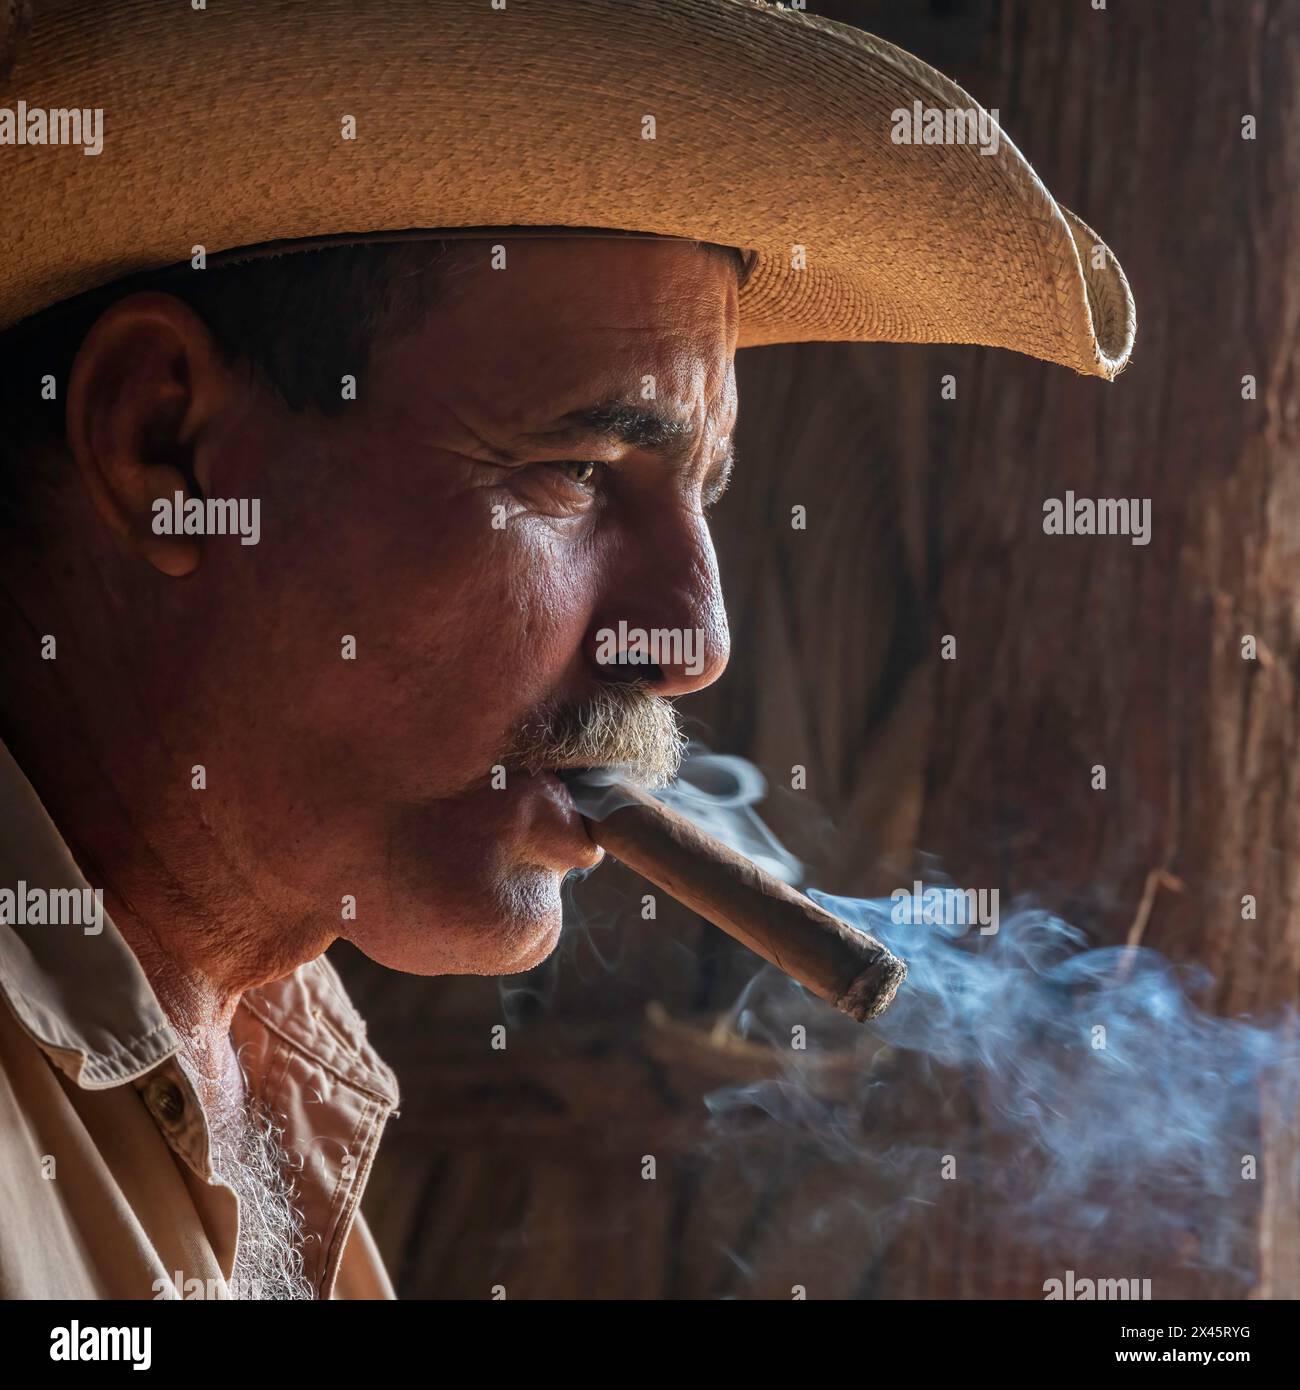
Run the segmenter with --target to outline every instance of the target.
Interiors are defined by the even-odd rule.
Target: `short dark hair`
[[[0,452],[0,508],[9,522],[26,490],[26,474],[64,438],[64,404],[68,379],[78,348],[95,320],[118,298],[148,288],[178,295],[206,321],[222,353],[231,361],[244,360],[294,410],[313,408],[327,414],[342,409],[339,379],[364,367],[379,333],[415,329],[478,250],[510,236],[477,240],[390,240],[283,252],[215,264],[201,272],[186,267],[120,281],[44,313],[0,336],[0,420],[6,422]],[[747,263],[740,250],[698,241],[695,245],[736,265],[742,279]],[[55,400],[46,400],[39,386],[47,375],[55,381]]]

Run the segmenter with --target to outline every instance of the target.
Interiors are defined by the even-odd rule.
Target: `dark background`
[[[1125,265],[1139,310],[1133,365],[1113,386],[994,349],[837,344],[755,349],[740,353],[739,470],[714,530],[732,622],[733,658],[724,679],[680,708],[710,747],[754,759],[774,786],[764,813],[822,886],[839,893],[886,894],[930,854],[957,879],[1033,895],[1102,943],[1140,942],[1215,973],[1208,1005],[1225,1015],[1295,1002],[1300,940],[1297,900],[1297,396],[1300,5],[1284,0],[1033,0],[817,1],[815,12],[871,30],[939,66],[990,108],[1059,200],[1095,227]],[[640,921],[640,884],[610,866],[579,887],[574,922],[553,960],[524,978],[420,980],[383,971],[343,944],[330,953],[403,1089],[364,1202],[401,1296],[486,1298],[499,1283],[511,1298],[788,1298],[799,1283],[814,1297],[1042,1297],[1042,1280],[1067,1268],[1154,1277],[1157,1295],[1298,1296],[1295,1116],[1260,1106],[1261,1175],[1226,1255],[1204,1260],[1195,1212],[1177,1240],[1106,1226],[1095,1242],[999,1217],[975,1182],[958,1182],[909,1204],[908,1154],[956,1116],[972,1144],[985,1132],[980,1078],[933,1069],[806,1005],[817,1046],[798,1082],[800,1123],[744,1104],[745,1087],[783,1074],[784,1061],[761,1036],[740,1037],[733,1009],[756,960],[685,913]],[[1069,543],[1042,535],[1042,499],[1065,492],[1154,499],[1151,545]],[[959,660],[938,660],[942,635],[958,637]],[[808,767],[808,790],[789,790],[792,765]],[[792,505],[808,507],[808,531],[790,530]],[[1242,922],[1242,894],[1257,896],[1259,919]],[[1259,660],[1241,660],[1244,633],[1258,637]],[[505,1022],[508,1048],[491,1050],[491,1026]],[[1090,786],[1095,763],[1109,768],[1105,793]],[[1258,140],[1240,138],[1244,114],[1258,118]],[[956,401],[939,397],[945,373],[958,380]],[[1257,378],[1257,400],[1241,399],[1245,374]]]

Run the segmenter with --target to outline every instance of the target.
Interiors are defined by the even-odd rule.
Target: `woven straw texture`
[[[976,343],[1007,348],[1109,379],[1126,365],[1136,327],[1132,298],[1119,264],[1089,228],[1057,204],[1004,133],[991,157],[972,144],[894,144],[895,109],[976,109],[969,95],[926,64],[865,32],[753,0],[509,0],[505,11],[478,0],[217,0],[202,12],[179,0],[33,0],[0,85],[0,108],[103,108],[103,151],[92,157],[76,146],[0,144],[0,329],[45,307],[129,274],[188,261],[197,243],[212,253],[269,242],[400,230],[524,226],[607,227],[714,241],[758,253],[741,293],[741,345],[840,340]],[[345,115],[356,117],[356,139],[341,138]]]

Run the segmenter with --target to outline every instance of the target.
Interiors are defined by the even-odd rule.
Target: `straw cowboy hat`
[[[456,229],[609,229],[722,243],[749,253],[740,299],[740,346],[835,339],[999,345],[1109,380],[1127,364],[1136,325],[1132,297],[1119,263],[1090,228],[1055,201],[1016,148],[964,90],[921,61],[868,33],[759,0],[139,0],[0,0],[0,329],[106,282],[224,252]]]

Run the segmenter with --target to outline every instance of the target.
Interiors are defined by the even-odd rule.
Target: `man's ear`
[[[205,493],[210,485],[197,449],[202,437],[238,398],[239,382],[201,317],[182,300],[167,294],[148,292],[130,295],[112,305],[93,325],[76,354],[67,390],[67,439],[74,463],[97,512],[119,542],[167,575],[180,576],[194,571],[200,560],[199,537],[154,532],[155,502],[164,499],[170,514],[176,491],[192,497],[195,482]]]

